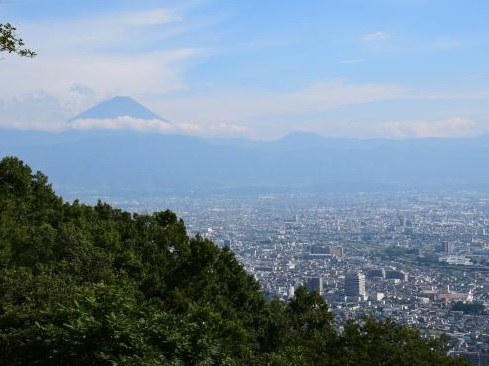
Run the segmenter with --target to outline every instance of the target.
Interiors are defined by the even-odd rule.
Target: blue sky
[[[4,0],[0,5],[0,22],[10,22],[16,25],[22,38],[39,53],[37,57],[29,61],[6,54],[0,64],[0,126],[28,129],[59,130],[69,128],[68,119],[93,104],[116,95],[132,96],[172,123],[168,131],[212,136],[242,136],[258,139],[276,138],[293,131],[312,131],[328,136],[365,138],[462,137],[489,133],[489,48],[488,1],[389,0],[295,1],[220,0],[138,1],[112,0]]]

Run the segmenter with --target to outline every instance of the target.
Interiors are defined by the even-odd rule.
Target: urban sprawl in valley
[[[131,210],[146,211],[168,208],[176,211],[184,220],[191,235],[197,234],[210,239],[219,245],[230,247],[245,268],[257,278],[266,296],[286,300],[292,297],[296,288],[301,285],[320,292],[328,301],[340,328],[347,319],[358,319],[366,315],[380,319],[392,318],[399,323],[419,328],[426,334],[446,334],[451,338],[452,353],[461,354],[470,359],[489,360],[489,314],[484,310],[489,302],[489,213],[489,195],[464,192],[455,194],[409,193],[396,194],[362,194],[329,196],[293,194],[270,194],[232,198],[221,196],[201,198],[163,198],[158,200],[122,201],[117,204]]]

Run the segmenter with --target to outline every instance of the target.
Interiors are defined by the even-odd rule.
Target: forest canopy
[[[200,236],[189,237],[183,221],[169,210],[147,214],[130,213],[101,202],[91,207],[78,201],[66,202],[56,195],[43,172],[34,172],[18,158],[8,157],[0,161],[0,364],[5,365],[383,365],[460,365],[465,361],[446,357],[445,340],[441,338],[422,339],[418,331],[398,325],[391,321],[363,320],[346,324],[343,331],[339,332],[326,302],[318,293],[299,288],[289,302],[265,299],[256,280],[246,272],[229,249],[222,249]]]

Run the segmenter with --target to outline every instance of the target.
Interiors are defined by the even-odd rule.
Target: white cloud
[[[489,91],[482,90],[446,91],[420,90],[412,90],[404,95],[404,99],[421,100],[435,100],[433,101],[440,100],[489,100]]]
[[[437,121],[396,121],[380,124],[376,129],[380,136],[395,138],[420,138],[435,137],[439,138],[472,137],[477,136],[489,131],[489,125],[472,120],[456,117]]]
[[[195,123],[172,123],[159,120],[149,120],[133,118],[128,116],[124,116],[112,119],[82,119],[74,121],[68,124],[64,124],[64,129],[85,130],[119,130],[145,132],[160,133],[179,132],[188,134],[210,136],[229,136],[247,134],[250,130],[248,127],[229,123],[219,123],[211,124],[205,127]]]
[[[39,56],[58,54],[62,56],[68,54],[78,54],[98,52],[103,53],[109,53],[115,50],[120,53],[129,51],[133,52],[140,52],[149,45],[153,49],[160,48],[164,45],[163,41],[184,33],[189,25],[185,23],[185,15],[180,9],[154,8],[139,11],[108,13],[95,16],[76,19],[68,19],[53,21],[42,21],[19,24],[23,37],[27,39],[30,45],[34,45]]]
[[[200,50],[194,49],[180,49],[170,51],[130,56],[102,55],[72,55],[61,58],[44,58],[40,57],[31,63],[27,63],[17,66],[14,72],[8,63],[0,69],[0,78],[9,88],[0,88],[0,100],[14,100],[18,107],[28,114],[33,108],[27,101],[39,95],[47,95],[57,100],[58,107],[64,110],[63,114],[72,115],[86,108],[95,102],[116,95],[130,95],[135,96],[147,93],[154,93],[163,94],[187,88],[182,77],[185,63],[200,55]],[[53,104],[47,104],[45,108],[52,108]],[[33,112],[32,117],[36,116]]]
[[[128,26],[146,26],[166,24],[180,21],[184,18],[181,13],[175,10],[171,9],[152,9],[144,11],[128,13],[114,19],[114,23],[117,23]]]
[[[339,120],[310,123],[306,123],[302,125],[302,130],[311,131],[332,137],[369,138],[407,139],[416,138],[466,138],[478,136],[489,132],[489,125],[482,121],[478,121],[465,118],[455,117],[436,120],[396,120],[389,121],[361,120]]]
[[[0,97],[43,91],[47,93],[58,95],[74,85],[82,84],[102,95],[126,88],[126,94],[135,94],[145,92],[165,93],[183,88],[182,73],[186,61],[193,60],[203,55],[205,50],[189,47],[177,47],[169,48],[165,41],[186,31],[184,8],[151,8],[139,11],[110,13],[77,19],[21,24],[23,34],[39,55],[28,62],[12,58],[5,59],[0,70],[1,83],[10,87],[0,89]]]
[[[76,83],[71,86],[70,91],[75,92],[81,95],[95,95],[96,93],[93,89],[86,85],[80,83]]]
[[[362,35],[359,39],[365,42],[370,42],[384,39],[391,38],[391,35],[388,33],[382,31],[378,31],[378,32],[371,33]]]
[[[175,127],[173,124],[159,120],[152,120],[138,119],[127,116],[125,116],[112,119],[85,119],[77,120],[69,124],[69,128],[77,130],[91,130],[95,129],[114,130],[130,130],[142,132],[158,132],[160,133],[174,131]]]
[[[65,122],[69,116],[64,105],[58,98],[48,94],[40,92],[41,93],[33,93],[5,98],[0,98],[0,128],[10,128],[26,130],[26,129],[50,131],[58,131],[65,128]]]
[[[181,123],[176,125],[176,127],[179,131],[184,133],[196,135],[211,136],[221,136],[248,135],[252,132],[251,128],[247,126],[230,123],[220,122],[222,123],[217,123],[205,125],[194,123]]]

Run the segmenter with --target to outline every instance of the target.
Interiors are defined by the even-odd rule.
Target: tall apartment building
[[[310,291],[316,291],[320,294],[324,293],[323,292],[323,279],[319,277],[312,277],[308,279],[306,288]]]
[[[362,273],[354,273],[346,276],[345,279],[345,295],[349,297],[366,297],[365,279],[365,275]]]

